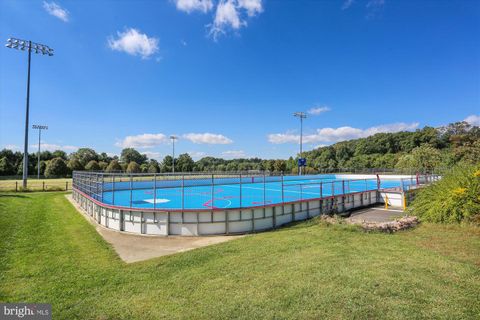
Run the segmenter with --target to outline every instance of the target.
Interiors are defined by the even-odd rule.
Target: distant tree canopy
[[[66,164],[65,160],[59,157],[53,159],[48,162],[45,171],[45,176],[49,178],[52,177],[60,177],[65,176],[68,172],[68,168]]]
[[[120,160],[124,163],[128,163],[135,162],[140,165],[147,161],[147,157],[145,154],[141,154],[136,150],[132,148],[126,148],[122,150]]]
[[[369,137],[340,142],[304,152],[302,156],[308,159],[304,173],[320,172],[325,169],[347,168],[352,169],[375,168],[392,168],[430,171],[437,167],[450,167],[458,163],[467,163],[474,164],[480,162],[480,128],[464,122],[457,122],[438,128],[426,127],[412,132],[378,133]],[[40,155],[41,162],[40,167],[42,173],[52,175],[69,175],[75,170],[94,170],[140,172],[172,172],[173,160],[170,155],[166,155],[161,162],[151,159],[132,148],[123,149],[120,156],[109,156],[106,152],[98,153],[90,148],[81,148],[69,155],[62,151],[43,151]],[[264,159],[256,158],[228,160],[209,156],[194,161],[188,153],[182,153],[175,160],[175,172],[210,172],[214,171],[229,172],[262,171],[296,173],[298,169],[297,165],[298,155],[292,156],[288,159]],[[21,175],[23,170],[23,156],[21,152],[4,149],[0,151],[0,175]],[[38,155],[32,152],[29,156],[29,173],[35,175]],[[60,164],[58,159],[62,159],[66,169]]]
[[[128,173],[137,173],[141,172],[141,169],[139,164],[133,161],[131,161],[128,165],[126,171]]]

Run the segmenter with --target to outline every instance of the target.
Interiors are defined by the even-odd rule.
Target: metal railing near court
[[[407,178],[399,178],[395,180],[381,179],[377,176],[343,180],[332,179],[331,175],[305,175],[301,176],[291,175],[256,173],[233,174],[229,173],[187,173],[165,174],[92,172],[93,171],[74,171],[73,176],[73,188],[87,196],[102,203],[116,207],[161,210],[165,209],[162,200],[167,199],[174,199],[167,209],[171,211],[230,209],[239,208],[250,208],[332,197],[388,188],[398,188],[402,190],[407,190],[436,181],[439,176],[418,174]],[[149,203],[145,202],[145,195],[151,198]],[[138,190],[142,190],[140,196]]]

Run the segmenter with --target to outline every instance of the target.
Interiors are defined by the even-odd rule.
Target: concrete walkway
[[[105,228],[97,223],[88,215],[84,211],[73,199],[71,195],[66,195],[66,197],[82,216],[86,218],[96,229],[99,234],[109,243],[110,243],[122,260],[128,263],[136,262],[158,257],[177,253],[216,244],[243,237],[245,235],[235,236],[212,236],[196,237],[174,236],[145,236],[125,233]]]
[[[395,209],[385,209],[382,207],[374,207],[372,208],[362,209],[357,211],[353,211],[351,215],[347,220],[354,222],[386,222],[391,221],[404,216],[405,214],[403,210]]]

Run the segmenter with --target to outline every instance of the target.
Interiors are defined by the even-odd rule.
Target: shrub
[[[424,221],[448,223],[465,221],[480,224],[480,165],[476,165],[460,164],[444,175],[441,180],[428,187],[419,190],[417,195],[412,204],[410,211],[414,214],[418,215]]]
[[[132,161],[128,164],[128,166],[126,170],[127,173],[136,173],[141,172],[141,168],[140,167],[136,162]]]
[[[58,157],[48,161],[45,171],[45,176],[48,177],[56,177],[65,176],[68,172],[68,168],[65,161],[62,158]]]
[[[97,171],[100,170],[100,167],[97,161],[93,160],[92,160],[90,161],[89,161],[85,167],[85,170]]]

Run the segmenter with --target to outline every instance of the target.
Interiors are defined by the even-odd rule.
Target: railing
[[[73,188],[98,201],[115,207],[134,208],[180,210],[211,210],[227,208],[249,208],[265,206],[338,196],[389,188],[395,188],[406,190],[430,183],[436,180],[439,176],[427,175],[416,175],[408,178],[392,180],[387,178],[381,179],[377,176],[370,178],[341,180],[333,179],[331,175],[309,175],[299,176],[256,174],[231,174],[227,173],[213,174],[178,174],[136,174],[75,171],[73,175]]]
[[[401,183],[401,190],[404,191],[409,191],[432,183],[441,179],[441,176],[437,174],[431,174],[419,175],[417,174],[416,176],[412,176],[409,178],[404,178],[400,179]]]

